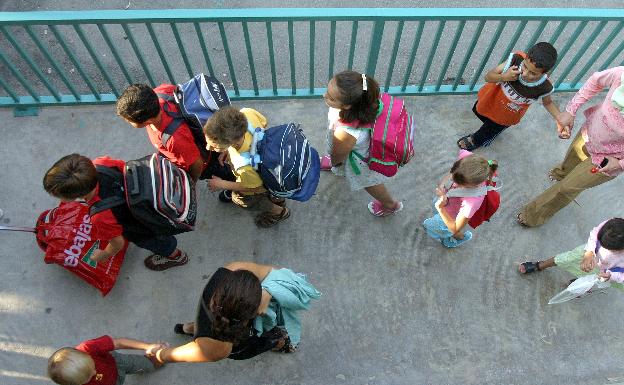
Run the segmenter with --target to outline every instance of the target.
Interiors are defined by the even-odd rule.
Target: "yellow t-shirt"
[[[255,188],[263,186],[263,183],[258,173],[251,165],[246,165],[232,171],[236,177],[236,181],[246,188]],[[240,153],[249,152],[251,148],[253,137],[252,133],[246,132],[243,143],[239,149],[232,147],[228,147],[228,155],[230,159],[230,164],[236,164],[236,158],[240,158]],[[251,124],[254,127],[267,128],[267,120],[262,114],[255,110],[250,108],[244,108],[240,110]]]

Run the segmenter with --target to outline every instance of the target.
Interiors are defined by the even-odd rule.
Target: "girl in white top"
[[[324,98],[326,103],[330,108],[328,114],[329,123],[328,136],[329,154],[321,157],[321,169],[326,170],[331,170],[337,175],[346,177],[352,191],[364,189],[375,199],[367,205],[369,210],[374,216],[387,216],[403,210],[403,202],[396,201],[384,185],[387,177],[369,169],[365,159],[369,157],[370,134],[381,105],[379,104],[380,90],[378,84],[373,78],[354,71],[344,71],[337,74],[330,80]]]
[[[614,287],[624,289],[624,242],[624,218],[612,218],[601,223],[592,230],[586,243],[572,250],[557,255],[546,260],[535,262],[525,262],[519,265],[520,273],[527,274],[557,266],[579,277],[587,274],[598,268],[598,276],[612,283]]]

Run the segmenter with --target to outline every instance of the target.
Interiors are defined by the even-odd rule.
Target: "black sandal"
[[[472,151],[478,148],[480,146],[475,145],[472,135],[468,135],[461,137],[457,142],[457,146],[461,149],[469,151]]]
[[[521,271],[521,274],[527,274],[533,273],[537,271],[541,271],[543,269],[540,269],[539,265],[540,261],[536,262],[530,262],[529,261],[521,263],[521,266],[524,266],[525,270],[525,272],[523,273]]]
[[[174,333],[176,334],[183,335],[192,336],[195,334],[185,332],[183,328],[184,325],[180,323],[174,325]]]

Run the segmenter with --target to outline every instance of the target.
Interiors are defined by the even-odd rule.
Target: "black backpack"
[[[197,201],[195,187],[188,174],[160,154],[156,153],[139,159],[126,162],[125,170],[122,174],[117,169],[98,165],[96,168],[99,174],[113,182],[106,183],[113,187],[105,194],[99,194],[103,198],[91,206],[90,216],[110,208],[126,232],[126,225],[130,233],[136,233],[140,236],[173,235],[193,230],[197,214]]]

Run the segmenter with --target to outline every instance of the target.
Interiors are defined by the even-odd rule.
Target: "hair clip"
[[[363,91],[367,91],[367,84],[366,75],[364,73],[360,76],[362,76],[362,87]]]
[[[493,160],[488,160],[488,165],[491,166],[492,166],[493,162]]]

